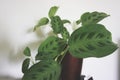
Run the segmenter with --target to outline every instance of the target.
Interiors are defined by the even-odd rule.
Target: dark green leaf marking
[[[82,15],[80,19],[75,22],[78,24],[81,22],[82,22],[82,25],[93,24],[95,24],[107,17],[110,16],[105,13],[101,12],[94,11],[96,12],[89,13],[91,12],[87,12]]]
[[[57,57],[63,50],[64,52],[64,50],[66,46],[66,41],[65,40],[54,36],[51,36],[47,38],[40,46],[38,50],[38,54],[36,55],[36,59],[39,60],[53,59],[55,59],[55,57]]]
[[[29,58],[28,58],[24,60],[22,66],[22,71],[23,73],[27,72],[28,68],[29,68],[30,60]]]
[[[66,28],[64,27],[61,33],[62,36],[64,40],[65,40],[69,39],[70,35]]]
[[[112,42],[111,38],[111,34],[103,25],[99,24],[88,24],[90,25],[86,25],[79,28],[73,32],[69,40],[69,50],[72,55],[78,58],[96,57],[103,57],[108,55],[115,51],[117,49],[117,45]]]
[[[59,80],[61,71],[61,67],[60,66],[57,62],[53,61],[49,60],[51,61],[41,61],[38,63],[37,63],[30,67],[24,75],[22,79],[23,80]]]
[[[61,32],[63,28],[63,23],[60,17],[58,16],[55,16],[51,17],[51,26],[52,28],[54,33],[56,34],[61,33]]]

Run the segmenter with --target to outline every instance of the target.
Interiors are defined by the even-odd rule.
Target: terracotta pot
[[[65,56],[62,62],[62,67],[61,80],[80,80],[81,71],[82,69],[82,65],[83,59],[79,59],[74,57],[70,55],[69,51]]]

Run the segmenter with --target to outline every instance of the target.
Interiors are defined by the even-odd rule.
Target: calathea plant
[[[22,80],[60,80],[61,70],[62,70],[61,63],[65,55],[69,53],[68,52],[74,57],[79,59],[80,58],[96,57],[98,58],[103,57],[109,55],[113,52],[118,48],[116,44],[112,42],[112,39],[111,32],[106,29],[104,25],[100,24],[97,23],[110,15],[105,14],[107,13],[100,12],[94,11],[96,12],[87,12],[82,15],[81,15],[80,19],[76,20],[76,24],[80,26],[80,27],[75,30],[74,30],[72,34],[69,34],[69,32],[65,26],[64,24],[69,23],[69,24],[71,23],[70,21],[65,19],[61,19],[61,17],[55,14],[57,13],[58,7],[56,6],[52,6],[54,7],[51,7],[48,14],[48,18],[46,17],[41,18],[38,23],[38,24],[35,25],[34,30],[35,31],[40,27],[41,27],[44,25],[50,25],[54,34],[54,35],[47,37],[40,45],[38,49],[38,52],[35,57],[35,64],[34,62],[31,66],[30,64],[31,58],[31,52],[29,47],[26,47],[24,51],[24,53],[28,58],[25,59],[22,66],[22,71],[24,74]]]

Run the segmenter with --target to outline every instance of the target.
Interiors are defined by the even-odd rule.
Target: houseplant
[[[24,51],[24,53],[27,57],[24,61],[22,67],[22,71],[24,74],[22,80],[80,80],[81,70],[82,66],[82,62],[83,58],[93,57],[97,57],[98,58],[103,57],[109,55],[113,52],[118,48],[116,44],[112,42],[111,32],[106,29],[104,25],[100,24],[97,23],[110,15],[105,14],[107,13],[100,12],[94,11],[96,12],[87,12],[82,15],[81,15],[80,19],[76,20],[75,24],[80,26],[80,27],[73,31],[72,34],[69,34],[69,32],[65,26],[63,25],[67,23],[71,24],[71,22],[70,21],[65,19],[61,19],[61,17],[55,14],[57,13],[58,7],[56,6],[52,6],[54,7],[51,7],[48,13],[48,17],[45,17],[41,18],[39,22],[35,25],[34,30],[35,32],[41,26],[50,24],[50,25],[52,29],[53,35],[47,37],[40,45],[38,49],[38,53],[36,54],[34,63],[31,66],[29,61],[33,61],[33,59],[31,60],[31,52],[29,47],[26,47]]]

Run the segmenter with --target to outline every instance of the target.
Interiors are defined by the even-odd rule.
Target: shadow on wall
[[[1,77],[0,75],[0,80],[20,80],[22,79],[17,79],[7,76],[3,76]]]
[[[24,49],[26,46],[30,47],[30,48],[34,54],[32,54],[33,57],[36,53],[37,49],[42,41],[48,36],[44,36],[47,34],[47,35],[50,33],[45,33],[44,29],[38,29],[38,31],[34,32],[33,33],[33,29],[28,29],[27,31],[23,32],[24,34],[25,35],[21,34],[17,34],[17,32],[14,28],[14,33],[16,33],[15,35],[10,32],[12,31],[9,31],[9,25],[2,25],[1,20],[0,21],[0,27],[1,25],[0,30],[0,80],[17,80],[13,78],[14,77],[19,76],[17,77],[21,77],[22,75],[21,68],[22,64],[22,60],[23,61],[25,56],[23,54]],[[8,29],[5,29],[3,28],[6,27],[4,28],[8,27]],[[17,35],[18,39],[16,39],[16,37]],[[8,77],[11,76],[12,76],[12,79],[11,77]],[[6,77],[8,75],[10,76]],[[5,31],[7,30],[7,32]]]
[[[118,80],[120,80],[120,49],[119,47],[118,52]],[[120,47],[120,40],[118,42],[118,46]]]

